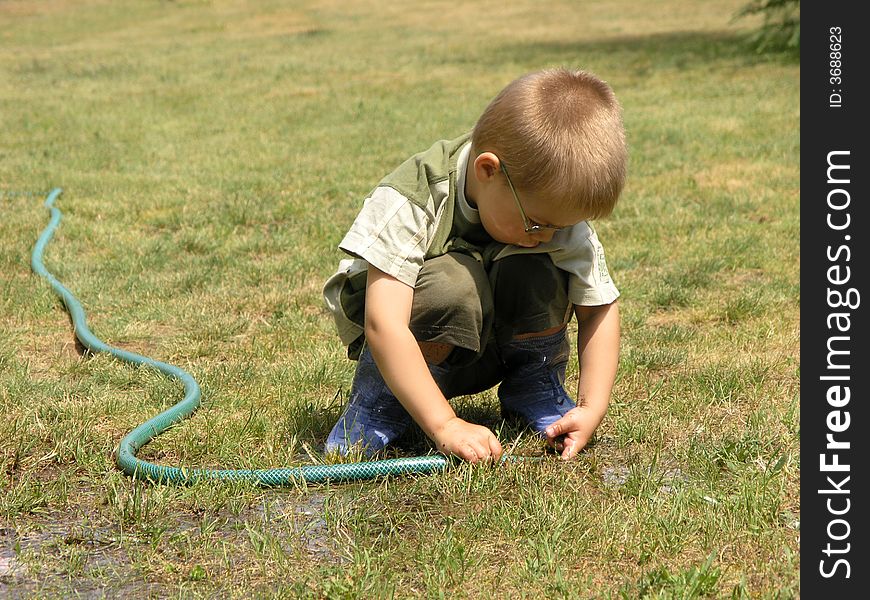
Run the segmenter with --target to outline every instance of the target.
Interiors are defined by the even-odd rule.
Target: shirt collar
[[[456,184],[456,203],[466,220],[472,223],[479,223],[481,222],[478,210],[470,206],[465,194],[465,184],[468,158],[470,154],[471,142],[469,141],[460,151],[458,158],[458,164]]]

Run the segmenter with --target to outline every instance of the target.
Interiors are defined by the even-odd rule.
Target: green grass
[[[745,43],[754,23],[730,21],[742,0],[574,3],[336,2],[5,0],[0,6],[0,250],[0,596],[375,597],[787,598],[799,596],[799,64],[786,56],[760,55]],[[241,485],[149,486],[118,473],[111,452],[130,429],[180,399],[181,386],[153,372],[78,352],[64,307],[29,267],[30,251],[48,216],[40,201],[52,186],[63,186],[64,221],[44,257],[47,265],[85,304],[92,330],[109,343],[184,367],[202,384],[205,405],[194,417],[143,449],[142,456],[162,463],[230,467],[274,467],[311,462],[343,405],[353,372],[321,302],[320,289],[341,256],[336,247],[370,187],[409,154],[467,130],[494,93],[523,72],[554,65],[583,66],[610,81],[624,107],[631,152],[630,181],[613,217],[596,224],[623,300],[622,357],[610,411],[591,446],[569,465],[553,460],[494,470],[462,466],[442,474],[345,485],[264,491]],[[502,440],[529,454],[541,446],[514,425],[500,423],[493,392],[457,401],[461,414],[497,429]],[[402,452],[426,451],[426,440],[416,431]]]

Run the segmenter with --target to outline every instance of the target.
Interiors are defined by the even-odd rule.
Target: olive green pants
[[[463,253],[453,252],[425,261],[416,283],[409,327],[417,340],[451,345],[455,348],[445,362],[449,376],[439,384],[447,397],[476,393],[491,387],[504,379],[506,367],[498,349],[517,335],[542,332],[567,323],[571,315],[567,274],[556,267],[547,254],[526,254],[509,256],[491,263],[488,269],[473,257]],[[353,319],[363,326],[364,311]]]

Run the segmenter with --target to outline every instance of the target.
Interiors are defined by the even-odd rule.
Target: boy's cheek
[[[522,245],[525,241],[526,236],[522,230],[518,232],[514,231],[510,228],[502,226],[497,222],[492,221],[488,219],[482,219],[482,224],[485,230],[495,241],[506,244]]]

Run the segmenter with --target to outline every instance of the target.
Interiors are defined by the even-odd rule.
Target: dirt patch
[[[147,586],[137,582],[127,554],[116,534],[106,528],[90,528],[60,521],[44,527],[21,531],[9,528],[0,530],[0,596],[13,598],[20,597],[31,597],[33,593],[57,592],[64,595],[71,592],[82,598],[104,597],[108,594],[138,594]],[[94,576],[98,573],[111,577],[104,579]]]
[[[288,555],[301,553],[309,561],[335,563],[344,560],[338,551],[338,545],[324,518],[326,496],[315,492],[300,495],[276,492],[265,495],[262,500],[239,511],[219,510],[204,520],[202,515],[185,512],[175,513],[171,518],[139,523],[111,523],[92,506],[71,507],[67,511],[36,515],[11,527],[0,528],[0,598],[25,597],[45,593],[88,598],[117,597],[141,597],[168,592],[164,584],[148,583],[140,571],[140,563],[151,551],[152,535],[157,531],[161,539],[184,538],[190,546],[207,548],[214,540],[238,549],[237,566],[258,561],[255,536],[263,531]],[[94,490],[81,490],[77,497],[99,504],[101,494]]]

